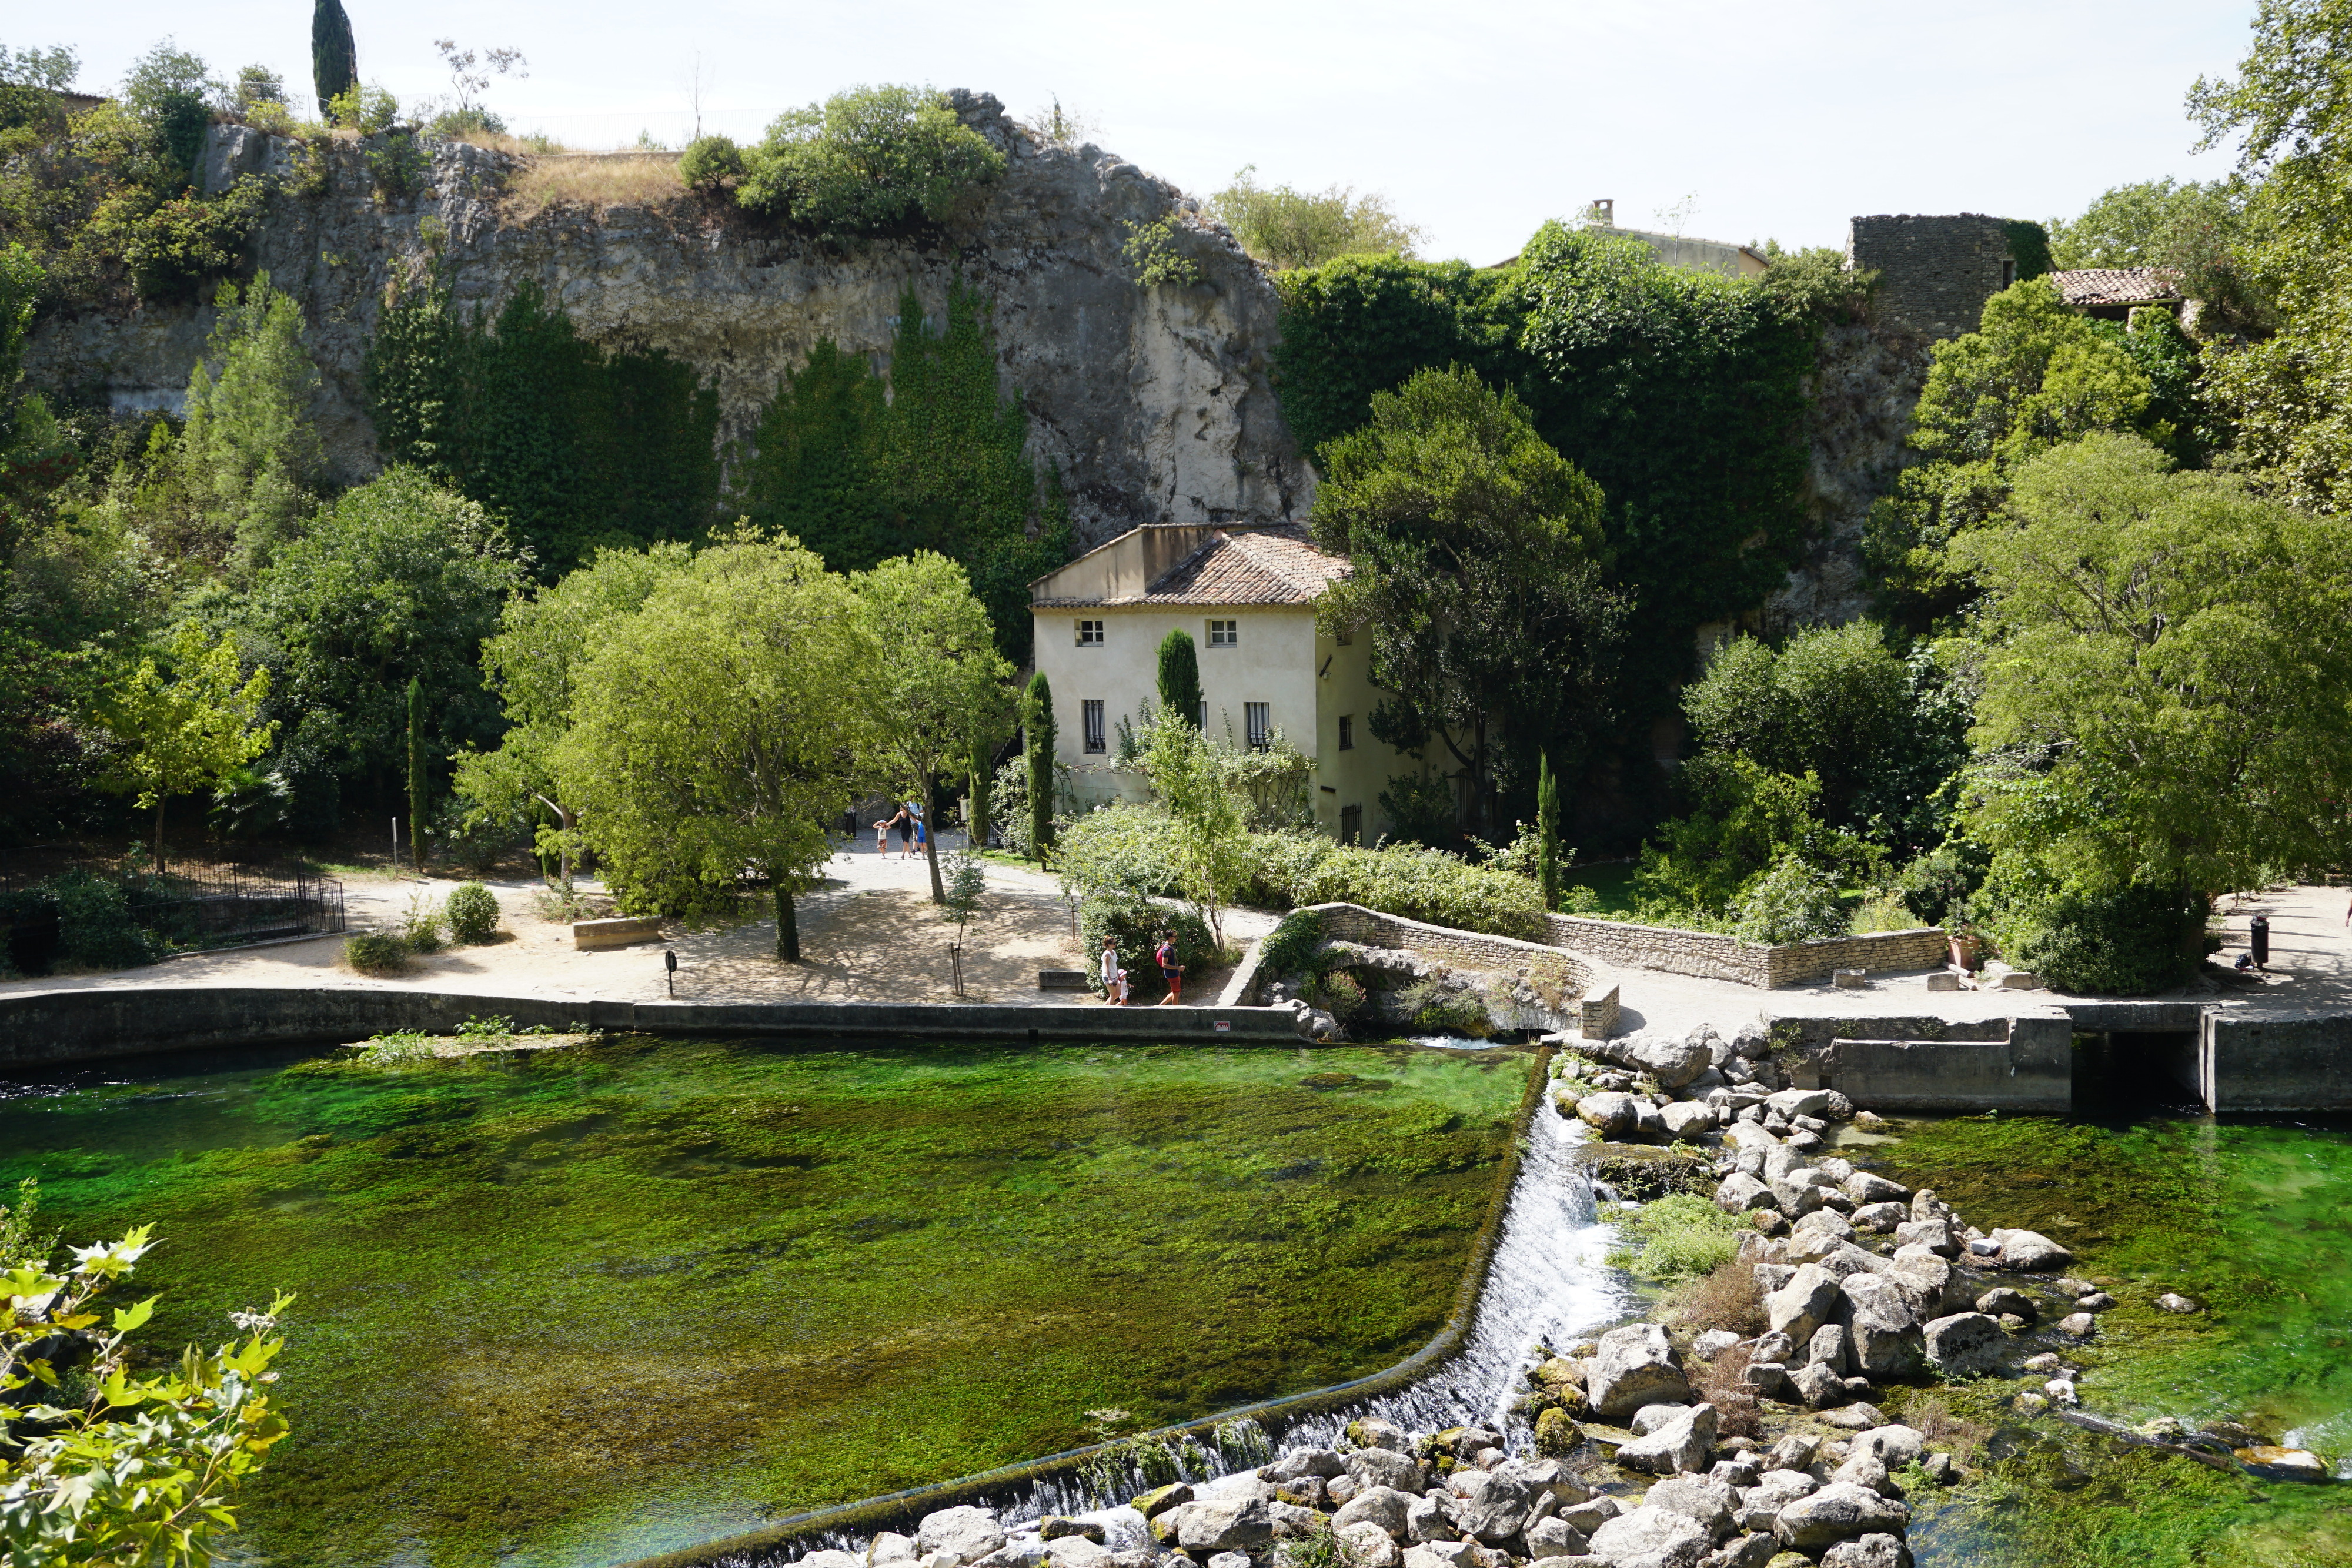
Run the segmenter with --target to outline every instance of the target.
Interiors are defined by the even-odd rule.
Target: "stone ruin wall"
[[[361,387],[361,362],[389,285],[418,278],[438,255],[460,307],[496,309],[526,278],[541,283],[588,340],[613,349],[663,350],[716,382],[723,443],[746,443],[779,381],[824,337],[886,369],[901,295],[909,287],[935,316],[959,277],[992,304],[1004,388],[1026,398],[1034,456],[1058,465],[1081,545],[1093,546],[1143,522],[1272,523],[1304,517],[1315,485],[1277,410],[1268,374],[1278,306],[1266,275],[1171,185],[1099,149],[1047,146],[1011,120],[989,94],[951,93],[961,117],[1008,156],[1007,176],[978,212],[931,242],[878,241],[851,252],[831,251],[720,204],[685,195],[658,208],[565,206],[520,218],[502,189],[520,161],[463,143],[437,142],[418,194],[382,203],[354,147],[336,143],[323,194],[272,197],[254,257],[302,307],[325,383],[315,407],[335,482],[362,481],[381,466]],[[215,313],[208,305],[152,305],[42,318],[27,348],[33,385],[101,398],[119,412],[177,407]],[[1171,216],[1202,282],[1140,288],[1122,256],[1129,225]],[[206,186],[289,165],[290,144],[241,126],[217,126],[206,146]]]

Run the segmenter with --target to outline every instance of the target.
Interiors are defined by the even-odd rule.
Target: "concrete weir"
[[[1839,1091],[1861,1108],[1895,1113],[1957,1114],[1998,1111],[2024,1114],[2064,1114],[2083,1105],[2081,1036],[2098,1040],[2097,1071],[2109,1083],[2138,1093],[2192,1095],[2213,1113],[2352,1113],[2352,1010],[2255,1009],[2185,1001],[2070,1001],[2021,1009],[2007,1018],[1956,1021],[1927,1016],[1870,1018],[1780,1015],[1772,1019],[1776,1042],[1796,1047],[1795,1082]]]

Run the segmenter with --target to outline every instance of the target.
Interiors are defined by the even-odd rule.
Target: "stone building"
[[[1978,214],[1883,214],[1851,218],[1846,256],[1851,268],[1874,270],[1881,275],[1876,302],[1880,319],[1936,340],[1977,330],[1985,300],[2018,281],[2020,261],[2012,247],[2009,220]]]
[[[2052,272],[2047,277],[2068,305],[2095,319],[2127,321],[2133,310],[2143,307],[2160,307],[2178,315],[2184,302],[2179,273],[2168,268],[2149,267],[2146,267],[2081,269]]]

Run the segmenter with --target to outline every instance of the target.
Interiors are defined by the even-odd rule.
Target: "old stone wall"
[[[1552,943],[1595,956],[1619,967],[1645,968],[1770,988],[1827,977],[1836,969],[1900,970],[1937,967],[1946,956],[1946,936],[1940,927],[1851,936],[1777,946],[1745,942],[1727,936],[1579,916],[1547,915]]]
[[[1861,215],[1851,219],[1847,254],[1851,266],[1882,274],[1875,303],[1879,319],[1938,339],[1975,331],[1986,299],[2014,281],[2014,259],[2003,219],[1979,214],[1906,214]]]
[[[1619,984],[1605,964],[1581,954],[1542,944],[1457,930],[1405,919],[1347,903],[1307,906],[1322,916],[1325,936],[1365,945],[1410,950],[1428,958],[1469,968],[1515,975],[1559,991],[1565,998],[1580,997],[1580,1032],[1588,1039],[1605,1037],[1614,1027],[1618,1009]]]
[[[322,193],[273,196],[253,256],[302,307],[325,382],[315,411],[338,482],[364,479],[381,465],[361,392],[361,361],[388,286],[441,262],[461,306],[495,308],[526,278],[541,284],[590,342],[671,354],[716,382],[725,442],[746,442],[780,378],[824,337],[885,368],[902,293],[911,287],[929,313],[942,312],[950,281],[961,277],[992,303],[1004,388],[1026,399],[1035,456],[1058,464],[1081,544],[1092,546],[1143,522],[1278,521],[1305,516],[1314,483],[1279,414],[1267,374],[1278,305],[1267,278],[1222,229],[1203,223],[1177,188],[1099,149],[1047,146],[1012,121],[991,95],[951,94],[963,118],[1008,155],[1008,176],[982,207],[931,242],[889,241],[832,251],[719,203],[685,195],[656,206],[560,207],[523,218],[507,192],[519,161],[463,143],[435,142],[424,186],[411,198],[379,200],[357,146],[334,144]],[[176,408],[215,316],[210,306],[144,306],[124,312],[45,316],[34,329],[26,365],[35,386],[99,394],[119,410]],[[1139,288],[1122,256],[1129,224],[1179,216],[1178,247],[1200,267],[1202,282]],[[242,127],[215,127],[205,161],[210,182],[290,167],[290,144]]]

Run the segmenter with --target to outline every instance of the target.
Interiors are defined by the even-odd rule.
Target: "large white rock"
[[[1913,1568],[1914,1560],[1903,1537],[1882,1532],[1868,1534],[1833,1545],[1822,1556],[1822,1568]]]
[[[1654,1474],[1667,1475],[1705,1470],[1717,1436],[1717,1412],[1712,1405],[1702,1404],[1685,1408],[1680,1416],[1658,1423],[1652,1431],[1621,1447],[1614,1458],[1619,1468]]]
[[[1990,1238],[2000,1245],[1996,1266],[2006,1270],[2032,1272],[2050,1271],[2064,1268],[2073,1262],[2073,1255],[2066,1248],[2038,1233],[2020,1228],[1990,1231]]]
[[[1806,1263],[1782,1286],[1765,1297],[1764,1305],[1770,1332],[1787,1333],[1794,1342],[1808,1342],[1815,1330],[1832,1319],[1840,1293],[1840,1279],[1814,1263]]]
[[[1007,1536],[990,1511],[970,1505],[939,1511],[924,1517],[919,1523],[916,1540],[925,1554],[944,1551],[953,1553],[960,1563],[973,1563],[1004,1545]]]
[[[1342,1525],[1335,1523],[1333,1535],[1342,1559],[1351,1568],[1400,1568],[1402,1554],[1394,1539],[1378,1524],[1360,1521]]]
[[[1273,1539],[1273,1519],[1267,1501],[1249,1494],[1227,1494],[1194,1500],[1162,1516],[1162,1524],[1173,1521],[1172,1531],[1163,1528],[1162,1540],[1172,1536],[1177,1545],[1190,1552],[1246,1551],[1270,1544]]]
[[[1850,1353],[1860,1374],[1874,1380],[1902,1379],[1917,1374],[1925,1358],[1922,1329],[1898,1282],[1874,1273],[1855,1273],[1843,1282],[1844,1304],[1842,1315],[1847,1327]]]
[[[1897,1469],[1920,1460],[1925,1451],[1926,1436],[1916,1429],[1902,1424],[1892,1424],[1864,1430],[1849,1440],[1849,1455],[1869,1454],[1877,1458],[1890,1469]]]
[[[1923,1354],[1946,1377],[1958,1377],[2000,1371],[2007,1339],[1997,1319],[1979,1312],[1964,1312],[1935,1319],[1923,1328]]]
[[[1403,1539],[1409,1531],[1409,1511],[1417,1499],[1414,1495],[1386,1487],[1373,1486],[1364,1490],[1336,1511],[1331,1519],[1335,1531],[1358,1523],[1374,1523],[1394,1539]]]
[[[1712,1476],[1681,1475],[1660,1481],[1651,1487],[1643,1500],[1645,1506],[1659,1507],[1687,1515],[1707,1531],[1711,1541],[1719,1542],[1732,1534],[1736,1528],[1734,1513],[1739,1500],[1733,1488],[1726,1481]]]
[[[1603,1523],[1591,1537],[1590,1553],[1606,1560],[1612,1568],[1696,1568],[1713,1542],[1705,1528],[1685,1513],[1644,1504]]]
[[[1847,1482],[1833,1482],[1779,1510],[1774,1531],[1786,1545],[1808,1552],[1871,1533],[1899,1532],[1908,1527],[1908,1509],[1865,1488]]]
[[[1426,1481],[1423,1465],[1408,1455],[1387,1448],[1370,1448],[1352,1450],[1343,1459],[1347,1473],[1355,1480],[1359,1488],[1387,1487],[1416,1495],[1425,1489]]]
[[[1612,1330],[1602,1335],[1588,1373],[1587,1396],[1593,1411],[1605,1418],[1621,1418],[1645,1405],[1688,1399],[1690,1391],[1671,1341],[1664,1328],[1654,1324],[1636,1324]]]
[[[1801,1115],[1822,1117],[1831,1105],[1831,1092],[1825,1090],[1792,1088],[1775,1092],[1767,1097],[1766,1104],[1789,1118]]]

